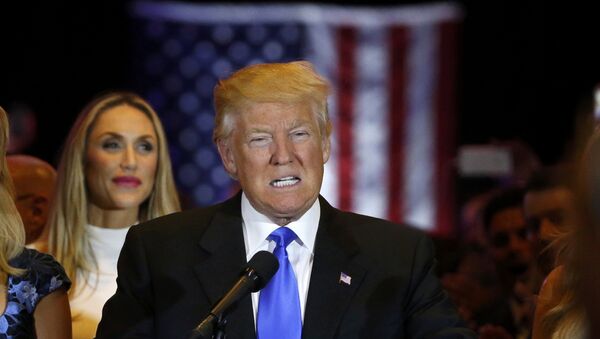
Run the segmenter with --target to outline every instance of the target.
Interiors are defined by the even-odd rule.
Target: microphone
[[[217,303],[212,309],[207,316],[192,332],[190,339],[211,339],[214,333],[214,325],[220,320],[223,313],[233,304],[246,295],[252,292],[256,292],[265,287],[270,280],[279,268],[279,263],[276,257],[271,253],[267,251],[258,251],[250,260],[246,266],[242,275],[234,285]]]

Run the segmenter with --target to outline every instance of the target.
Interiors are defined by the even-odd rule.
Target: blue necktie
[[[279,262],[279,269],[267,285],[260,293],[257,320],[257,325],[258,339],[301,339],[302,325],[300,303],[296,277],[291,264],[288,258],[288,254],[285,248],[298,237],[292,230],[286,227],[280,227],[269,235],[267,239],[275,241],[276,246],[273,253],[277,258]]]

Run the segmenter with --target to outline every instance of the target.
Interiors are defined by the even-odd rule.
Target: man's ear
[[[223,164],[225,169],[232,178],[237,179],[237,168],[234,155],[233,150],[230,145],[230,141],[228,137],[228,139],[219,139],[217,142],[217,148]]]
[[[331,149],[331,145],[330,138],[327,136],[323,136],[322,139],[322,145],[323,159],[323,163],[326,164],[330,156]]]

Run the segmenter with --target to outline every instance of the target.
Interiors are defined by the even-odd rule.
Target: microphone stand
[[[208,315],[193,331],[189,339],[221,339],[225,337],[225,325],[226,321],[223,317],[223,315],[232,303],[235,303],[239,297],[243,296],[251,292],[258,277],[256,274],[254,269],[249,268],[236,283],[232,289],[215,305]],[[219,337],[214,337],[217,335],[222,335]]]
[[[227,322],[222,313],[218,315],[218,317],[211,313],[202,322],[197,328],[193,330],[191,335],[189,339],[225,339],[226,337],[225,327]]]
[[[250,260],[243,274],[234,285],[217,303],[210,311],[209,313],[196,328],[192,330],[189,339],[225,339],[226,336],[225,331],[226,320],[224,315],[230,307],[237,303],[240,298],[258,290],[265,286],[278,269],[278,262],[274,255],[266,251],[258,251]]]

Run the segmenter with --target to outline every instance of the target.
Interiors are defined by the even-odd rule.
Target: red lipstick
[[[119,186],[124,187],[131,188],[135,188],[141,185],[142,183],[140,179],[136,177],[132,176],[120,176],[112,179],[113,182]]]

